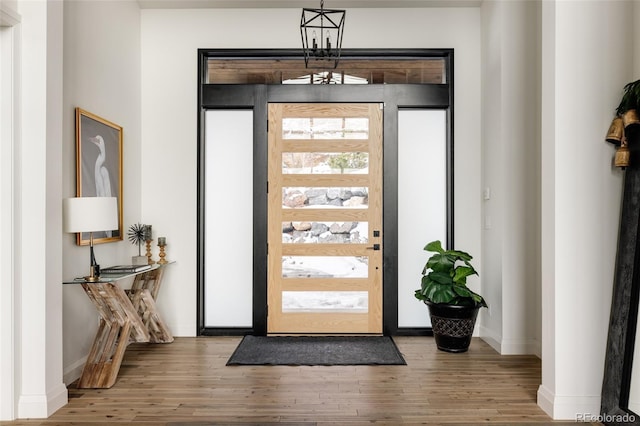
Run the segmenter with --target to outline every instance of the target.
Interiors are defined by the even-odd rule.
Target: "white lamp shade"
[[[106,231],[119,229],[118,220],[117,197],[77,197],[75,198],[68,198],[63,200],[63,230],[68,233]]]

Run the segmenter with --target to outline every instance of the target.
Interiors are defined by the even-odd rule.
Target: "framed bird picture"
[[[93,244],[123,240],[123,131],[122,127],[107,120],[80,108],[76,108],[76,197],[116,197],[118,206],[118,230],[93,232]],[[89,232],[77,234],[77,245],[88,245],[90,237]]]

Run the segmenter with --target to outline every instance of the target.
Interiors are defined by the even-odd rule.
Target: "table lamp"
[[[63,200],[63,227],[65,232],[72,233],[90,232],[90,275],[84,278],[88,281],[98,281],[100,274],[100,269],[95,259],[93,244],[93,232],[112,230],[118,229],[117,197],[76,197],[74,198],[68,198]]]

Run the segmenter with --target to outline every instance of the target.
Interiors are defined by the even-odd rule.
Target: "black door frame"
[[[447,246],[453,247],[453,49],[427,49],[343,50],[343,57],[398,58],[414,58],[437,57],[446,59],[447,84],[385,84],[363,85],[243,85],[207,84],[207,59],[214,57],[291,58],[303,58],[300,50],[199,49],[198,54],[198,135],[197,270],[197,335],[266,335],[267,325],[267,168],[268,146],[267,141],[268,103],[384,103],[383,127],[383,334],[388,335],[431,335],[431,327],[398,328],[397,266],[398,240],[397,234],[398,226],[397,212],[398,190],[398,110],[412,108],[445,110],[447,118],[446,156],[447,160]],[[204,113],[211,109],[252,109],[254,123],[253,158],[253,328],[240,327],[206,327],[204,323],[205,260],[204,163]]]

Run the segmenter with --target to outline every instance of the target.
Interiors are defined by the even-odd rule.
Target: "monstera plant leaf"
[[[466,284],[467,278],[472,275],[479,275],[471,263],[472,257],[469,253],[457,250],[445,250],[439,240],[428,243],[423,250],[433,253],[426,263],[423,269],[420,289],[415,290],[415,297],[420,300],[440,304],[478,306],[487,307],[486,302],[482,297],[468,288]]]

